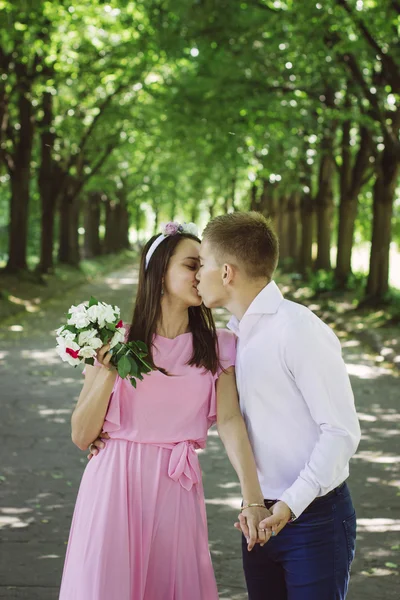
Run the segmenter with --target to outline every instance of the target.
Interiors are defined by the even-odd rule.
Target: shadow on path
[[[72,303],[76,304],[94,295],[102,300],[120,305],[124,320],[130,321],[133,296],[138,272],[133,268],[112,274],[95,284],[86,285],[65,295],[64,299],[48,303],[45,311],[9,321],[0,331],[1,407],[0,431],[2,444],[0,474],[0,598],[10,600],[56,600],[72,512],[81,475],[86,463],[86,456],[74,447],[70,439],[70,416],[82,384],[81,368],[73,369],[61,362],[55,352],[54,330],[64,322],[64,313]],[[358,545],[348,600],[398,599],[397,580],[400,548],[399,401],[399,376],[375,364],[374,360],[356,340],[344,343],[344,353],[352,379],[363,433],[360,449],[353,461],[350,483],[358,515]],[[242,600],[246,598],[240,555],[240,536],[233,526],[240,504],[240,488],[216,432],[211,429],[207,450],[201,453],[209,523],[210,548],[222,600]],[[225,313],[217,311],[217,319],[225,323]]]

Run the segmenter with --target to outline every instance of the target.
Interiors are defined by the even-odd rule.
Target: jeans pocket
[[[347,518],[343,520],[343,524],[346,538],[348,555],[348,569],[350,569],[351,564],[354,558],[356,545],[356,514],[354,511],[353,514]]]

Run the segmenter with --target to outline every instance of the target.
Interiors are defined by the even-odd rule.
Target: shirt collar
[[[231,330],[237,335],[239,335],[241,325],[246,317],[250,315],[271,314],[275,314],[284,298],[276,283],[273,280],[264,287],[254,299],[240,321],[234,316],[232,316],[227,326]]]

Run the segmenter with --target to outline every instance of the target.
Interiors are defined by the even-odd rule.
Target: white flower
[[[196,224],[192,222],[188,223],[184,223],[183,226],[183,232],[186,233],[193,235],[197,237],[199,236],[198,228]]]
[[[70,325],[73,325],[79,329],[83,329],[89,325],[91,321],[85,308],[85,312],[81,311],[78,311],[74,312],[70,318],[67,323]]]
[[[80,303],[80,304],[76,306],[74,305],[71,306],[68,312],[72,314],[78,313],[81,312],[85,313],[86,311],[86,307],[88,304],[88,302],[83,302],[85,303]]]
[[[124,328],[118,328],[115,333],[110,343],[110,349],[117,345],[119,342],[123,343],[125,339],[126,329]]]
[[[91,323],[94,323],[98,321],[98,316],[100,312],[100,305],[98,304],[94,305],[93,305],[87,309],[87,314],[90,319]]]
[[[73,351],[79,351],[80,347],[76,342],[67,339],[61,336],[57,337],[57,342],[56,351],[63,361],[68,363],[73,366],[80,364],[81,360],[72,356],[67,352],[67,348]]]
[[[103,315],[105,322],[110,323],[115,323],[117,316],[113,307],[110,305],[103,303],[104,311]]]
[[[88,309],[87,313],[92,323],[97,321],[100,327],[104,327],[106,323],[115,323],[116,319],[115,311],[112,306],[102,303],[97,304],[99,305],[94,305]]]
[[[79,352],[79,356],[85,358],[92,358],[96,357],[96,350],[91,346],[85,346],[81,348]]]
[[[79,335],[78,342],[81,347],[85,346],[89,346],[94,349],[100,348],[103,344],[100,338],[97,337],[97,333],[96,329],[91,329],[83,331]]]
[[[118,306],[114,306],[113,308],[114,314],[115,312],[115,316],[118,320],[120,317],[120,308]]]

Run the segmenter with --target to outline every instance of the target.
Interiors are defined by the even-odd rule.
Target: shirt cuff
[[[278,499],[286,503],[297,518],[298,518],[314,499],[318,496],[320,489],[312,486],[304,480],[300,478],[298,478],[291,487],[286,490]]]

